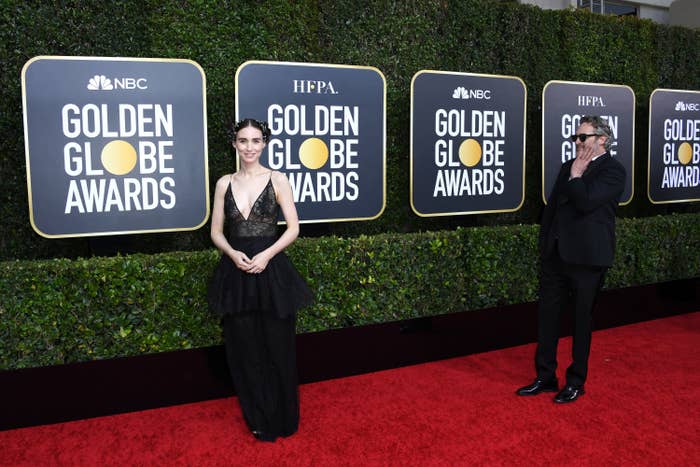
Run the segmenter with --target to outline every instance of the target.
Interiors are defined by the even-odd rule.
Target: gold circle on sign
[[[309,138],[300,145],[299,152],[299,157],[301,162],[306,168],[315,170],[321,168],[328,161],[329,151],[327,146],[320,138]]]
[[[462,142],[459,148],[459,156],[460,160],[465,166],[470,167],[474,167],[480,161],[482,154],[482,149],[480,145],[476,140],[469,138]]]
[[[107,171],[114,175],[123,175],[132,171],[136,164],[137,160],[137,156],[135,148],[128,142],[121,140],[114,140],[105,145],[101,153],[101,160],[102,164]]]
[[[678,159],[683,165],[687,165],[691,161],[692,155],[692,146],[687,142],[685,142],[680,145],[678,152]]]

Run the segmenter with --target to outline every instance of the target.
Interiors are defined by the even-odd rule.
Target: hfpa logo
[[[96,75],[89,79],[87,86],[87,89],[93,91],[108,91],[120,89],[133,90],[137,89],[142,90],[148,89],[146,78],[132,78],[128,77],[124,78],[115,78],[112,80],[103,75]]]
[[[332,81],[308,80],[293,80],[293,93],[297,94],[301,93],[306,94],[338,94],[338,91],[335,90]]]

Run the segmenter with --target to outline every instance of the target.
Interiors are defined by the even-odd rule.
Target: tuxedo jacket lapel
[[[603,164],[604,166],[605,161],[611,157],[608,152],[599,157],[595,160],[590,162],[588,166],[584,172],[583,176],[591,175],[597,171]]]

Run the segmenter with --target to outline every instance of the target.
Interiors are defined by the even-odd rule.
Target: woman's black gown
[[[289,436],[297,431],[299,418],[298,387],[295,344],[296,311],[312,302],[312,293],[283,251],[271,258],[264,271],[258,274],[250,274],[239,270],[227,255],[222,255],[209,289],[209,303],[211,311],[222,318],[228,364],[244,417],[250,429],[259,439],[272,440],[279,436]],[[247,219],[243,217],[234,200],[230,183],[225,194],[224,205],[227,240],[234,249],[244,252],[251,258],[277,241],[277,223],[279,208],[271,179],[255,202]]]

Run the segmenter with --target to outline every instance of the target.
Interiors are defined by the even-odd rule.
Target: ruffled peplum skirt
[[[227,255],[222,256],[215,270],[208,292],[209,311],[220,317],[249,313],[261,313],[270,314],[279,318],[294,316],[298,310],[313,302],[313,295],[305,282],[284,252],[280,252],[271,259],[265,270],[258,274],[250,274],[239,270]],[[234,249],[245,252],[251,258],[274,243],[278,237],[237,237],[229,240]]]

